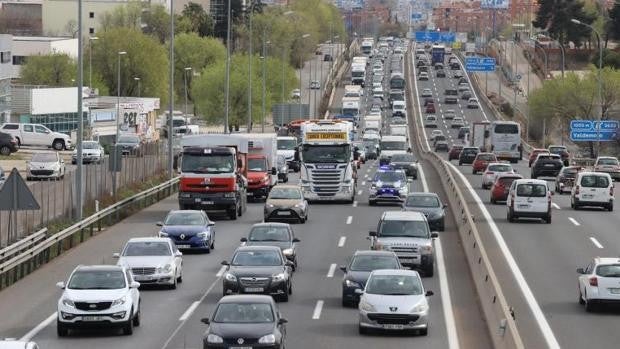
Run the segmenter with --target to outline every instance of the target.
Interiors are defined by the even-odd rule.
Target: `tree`
[[[72,80],[75,80],[77,69],[76,62],[66,54],[56,53],[36,56],[30,56],[21,68],[21,82],[25,84],[38,85],[45,85],[53,87],[64,87],[73,85]]]
[[[130,2],[123,6],[117,6],[111,11],[106,12],[99,17],[100,25],[100,30],[105,31],[120,27],[124,27],[134,29],[141,29],[142,9],[143,11],[142,2],[134,1]]]
[[[610,26],[610,33],[613,38],[619,41],[620,37],[620,2],[616,1],[614,5],[610,11],[609,10]]]
[[[540,0],[536,19],[532,22],[534,26],[548,32],[552,38],[557,40],[564,45],[571,41],[575,43],[576,46],[580,46],[582,41],[586,38],[589,38],[591,34],[590,29],[582,25],[572,23],[571,19],[577,19],[584,23],[592,24],[597,17],[590,13],[586,13],[583,2],[578,0]]]
[[[158,39],[161,44],[165,43],[170,37],[170,20],[171,18],[165,7],[162,5],[151,5],[148,11],[145,11],[143,20],[146,26],[143,29],[143,33],[151,35]]]
[[[180,32],[194,32],[201,36],[201,37],[213,35],[214,31],[214,24],[213,20],[200,4],[190,2],[185,5],[181,16],[178,17],[178,20]]]

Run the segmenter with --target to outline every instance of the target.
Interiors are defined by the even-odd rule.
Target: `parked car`
[[[264,209],[264,222],[285,220],[286,221],[292,220],[301,223],[305,223],[309,216],[309,206],[303,195],[302,189],[298,186],[292,185],[278,185],[272,188],[265,202]]]
[[[295,235],[291,226],[286,223],[258,223],[253,225],[248,234],[248,238],[244,237],[240,240],[243,246],[276,246],[280,248],[284,256],[293,263],[292,270],[296,270],[298,265],[297,256],[297,245],[300,241]]]
[[[5,123],[0,127],[0,131],[12,135],[16,140],[19,146],[42,146],[52,148],[57,151],[70,149],[73,145],[69,136],[65,134],[52,131],[43,125],[39,124],[23,123]]]
[[[576,210],[585,206],[596,206],[601,207],[609,211],[613,211],[614,199],[614,186],[610,175],[607,173],[583,171],[578,173],[571,194],[571,207]]]
[[[10,134],[4,132],[0,132],[0,155],[7,156],[8,156],[13,153],[18,151],[19,148],[17,140]]]
[[[540,218],[548,224],[552,222],[551,203],[551,199],[552,193],[549,189],[547,182],[543,180],[531,179],[517,179],[512,182],[506,203],[507,207],[507,221],[514,222],[521,217],[528,218]]]
[[[82,141],[82,159],[83,163],[99,163],[104,159],[105,152],[102,146],[96,141]],[[72,164],[76,165],[77,161],[77,148],[73,151],[72,158]]]
[[[215,223],[211,221],[205,212],[201,210],[171,210],[168,214],[163,222],[158,222],[157,225],[161,227],[158,236],[169,238],[175,243],[177,248],[183,250],[196,250],[208,253],[215,248],[215,240],[216,234]]]
[[[53,179],[58,180],[64,178],[65,172],[65,164],[59,153],[55,152],[38,152],[33,154],[31,160],[27,162],[27,173],[26,178],[27,180],[42,179]]]

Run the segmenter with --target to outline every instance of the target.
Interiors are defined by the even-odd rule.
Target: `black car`
[[[363,251],[356,251],[351,260],[348,266],[339,266],[344,273],[342,284],[342,307],[356,306],[359,301],[359,296],[355,290],[363,290],[368,279],[372,271],[382,269],[402,269],[398,256],[392,251],[367,250]]]
[[[543,154],[538,155],[537,159],[533,162],[531,173],[531,178],[535,179],[542,176],[556,177],[559,173],[563,166],[563,163],[560,155],[554,154]]]
[[[435,152],[448,152],[449,148],[449,145],[447,141],[443,140],[441,141],[436,141],[434,146]]]
[[[467,90],[464,90],[461,96],[462,101],[463,100],[470,100],[468,99],[472,98],[472,94],[471,91]]]
[[[283,349],[285,345],[287,320],[282,317],[277,306],[271,297],[259,295],[234,295],[224,297],[219,300],[211,318],[204,318],[200,321],[209,326],[203,338],[203,349],[209,349],[250,348]]]
[[[425,215],[431,230],[444,231],[445,229],[445,209],[447,205],[442,203],[440,197],[435,193],[419,192],[415,192],[408,195],[403,206],[403,211],[414,211],[419,212]]]
[[[460,64],[457,62],[452,62],[454,63],[450,63],[450,66],[451,70],[459,70],[460,68]]]
[[[476,147],[464,147],[459,156],[459,165],[466,164],[472,164],[476,156],[480,151],[480,149]]]
[[[411,177],[414,179],[417,179],[418,173],[418,162],[415,158],[410,152],[405,154],[395,154],[391,156],[390,165],[395,169],[400,169],[405,171],[406,176]]]
[[[280,248],[287,259],[294,263],[293,270],[297,269],[297,243],[301,241],[295,237],[292,227],[286,223],[257,223],[252,226],[247,238],[241,238],[241,242],[246,246],[276,246]]]
[[[326,54],[325,53],[324,58],[323,60],[327,62],[330,61],[330,62],[333,61],[333,58],[331,54]]]
[[[123,155],[131,155],[142,156],[143,153],[142,148],[142,142],[139,136],[135,134],[124,134],[119,136],[119,138],[116,144],[117,147],[120,148]]]
[[[571,191],[575,181],[577,175],[583,168],[579,166],[567,166],[563,167],[556,178],[555,185],[555,191],[561,194],[565,191]]]
[[[222,261],[222,265],[229,266],[223,278],[223,296],[235,293],[241,293],[266,294],[279,298],[280,301],[287,302],[292,291],[292,279],[291,281],[293,263],[286,258],[279,247],[273,246],[242,246],[237,248],[230,263],[226,261]]]
[[[458,135],[458,139],[464,139],[466,134],[469,134],[470,132],[470,128],[468,126],[464,126],[459,129]]]
[[[437,78],[445,78],[446,76],[445,70],[441,69],[442,70],[437,70],[436,75]]]
[[[8,133],[0,132],[0,155],[6,156],[10,155],[10,154],[18,151],[18,144],[14,137]]]

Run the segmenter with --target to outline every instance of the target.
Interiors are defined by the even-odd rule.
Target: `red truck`
[[[274,133],[266,133],[262,134],[256,133],[241,133],[234,135],[248,140],[248,173],[247,177],[248,181],[248,188],[247,192],[248,198],[255,199],[266,199],[272,187],[276,185],[278,181],[277,162],[277,135]]]
[[[192,135],[184,136],[181,141],[182,150],[180,156],[180,184],[178,197],[180,209],[202,209],[208,212],[222,212],[227,214],[230,219],[234,220],[245,212],[247,207],[248,167],[248,140],[236,135],[210,135]]]

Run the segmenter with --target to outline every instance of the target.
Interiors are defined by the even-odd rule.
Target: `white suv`
[[[576,272],[580,274],[578,278],[579,296],[579,303],[585,305],[585,310],[589,312],[593,311],[595,305],[605,303],[618,303],[620,300],[620,261],[619,257],[607,258],[595,257],[586,268],[578,268]]]
[[[140,295],[138,290],[140,283],[134,281],[130,270],[121,266],[102,265],[98,266],[79,266],[72,272],[67,283],[63,282],[56,283],[58,287],[64,290],[58,302],[57,333],[60,338],[69,334],[69,329],[112,327],[121,328],[124,334],[132,335],[134,326],[140,326]]]
[[[507,208],[507,220],[514,223],[519,217],[535,218],[539,218],[550,224],[552,219],[551,208],[551,200],[552,192],[550,191],[546,181],[542,180],[528,179],[519,179],[512,182],[506,202]]]
[[[613,212],[614,192],[613,193],[614,187],[610,174],[599,172],[579,172],[575,180],[575,183],[571,191],[571,208],[576,209],[576,210],[583,206],[599,206]]]

